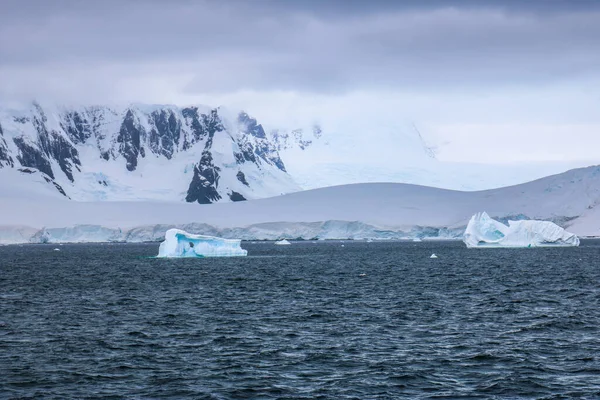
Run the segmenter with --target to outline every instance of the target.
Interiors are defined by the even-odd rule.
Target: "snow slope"
[[[253,239],[304,238],[369,238],[460,237],[470,217],[483,209],[496,219],[526,219],[549,220],[580,236],[600,236],[600,215],[597,207],[600,201],[600,167],[596,166],[571,171],[524,184],[498,189],[473,192],[454,191],[414,185],[388,183],[347,185],[299,192],[281,196],[244,202],[205,205],[165,202],[72,202],[62,198],[28,196],[24,198],[3,192],[0,196],[0,224],[4,243],[21,241],[22,233],[9,234],[13,231],[23,232],[24,227],[37,230],[32,241],[101,241],[114,240],[135,241],[160,239],[168,228],[178,227],[192,233],[230,238]]]
[[[343,184],[387,182],[408,183],[457,190],[483,190],[517,184],[588,165],[572,162],[522,163],[512,165],[482,164],[445,162],[438,159],[436,147],[431,145],[414,124],[409,122],[384,123],[376,118],[362,118],[346,114],[321,121],[320,125],[290,132],[270,131],[271,138],[279,143],[278,149],[289,173],[304,190]]]

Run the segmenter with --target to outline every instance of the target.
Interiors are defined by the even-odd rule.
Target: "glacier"
[[[165,240],[160,244],[158,258],[189,257],[216,257],[247,256],[247,250],[242,249],[240,244],[242,240],[236,239],[226,239],[210,236],[192,234],[180,229],[169,229],[165,234]]]
[[[579,246],[580,240],[576,235],[549,221],[523,220],[514,221],[509,219],[508,225],[493,219],[485,212],[481,212],[474,215],[470,220],[464,233],[463,240],[468,248],[477,248],[502,247],[506,248],[525,247],[566,247]]]

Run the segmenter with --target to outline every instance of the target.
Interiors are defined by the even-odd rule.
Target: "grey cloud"
[[[206,1],[110,0],[99,2],[60,0],[39,2],[3,0],[0,15],[0,71],[5,77],[23,80],[23,88],[28,84],[22,71],[51,77],[51,71],[62,71],[58,76],[68,76],[71,69],[80,78],[104,65],[115,74],[114,84],[125,76],[166,66],[170,73],[190,75],[191,79],[185,89],[188,93],[209,92],[230,92],[243,89],[321,92],[342,92],[360,89],[452,86],[542,82],[598,75],[600,68],[600,10],[593,3],[556,1],[542,2],[429,2],[425,2],[365,1]],[[0,83],[0,94],[11,94],[18,90],[18,85]],[[105,85],[110,86],[110,75],[104,74]]]

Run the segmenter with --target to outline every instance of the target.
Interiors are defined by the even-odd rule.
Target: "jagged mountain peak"
[[[23,168],[39,173],[64,189],[65,195],[77,200],[129,200],[148,199],[192,201],[202,203],[221,201],[234,201],[271,196],[300,189],[287,173],[276,146],[265,134],[261,124],[244,112],[237,113],[233,118],[228,110],[197,105],[187,106],[130,104],[126,106],[44,106],[35,102],[19,110],[0,109],[0,167]]]

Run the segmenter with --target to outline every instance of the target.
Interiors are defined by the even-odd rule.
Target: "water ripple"
[[[584,241],[580,248],[470,251],[458,243],[343,243],[295,243],[284,248],[267,243],[246,244],[250,257],[227,259],[169,260],[153,258],[157,245],[145,245],[97,245],[65,245],[56,254],[46,245],[0,247],[0,398],[64,398],[323,399],[415,399],[600,398],[600,241]],[[433,251],[440,256],[435,261],[428,258]]]

